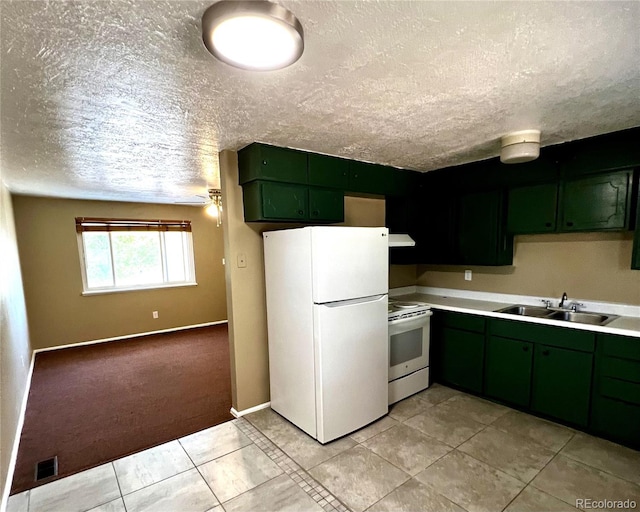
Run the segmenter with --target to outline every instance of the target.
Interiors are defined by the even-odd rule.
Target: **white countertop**
[[[588,304],[584,311],[591,311],[607,314],[616,314],[623,313],[618,318],[603,326],[509,314],[495,312],[498,310],[516,304],[541,305],[541,299],[534,297],[529,297],[432,288],[424,287],[406,287],[389,290],[389,295],[395,299],[424,302],[436,309],[450,311],[480,315],[490,317],[534,323],[605,333],[636,337],[640,338],[640,306],[634,306],[599,303]],[[635,316],[630,315],[637,312]]]

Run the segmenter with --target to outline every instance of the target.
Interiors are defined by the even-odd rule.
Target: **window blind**
[[[153,220],[131,219],[114,219],[104,218],[76,217],[76,230],[78,233],[95,231],[101,232],[112,231],[168,231],[191,232],[191,221],[187,220]]]

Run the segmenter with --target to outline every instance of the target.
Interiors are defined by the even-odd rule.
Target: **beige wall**
[[[206,215],[203,208],[187,206],[55,199],[15,195],[13,199],[17,234],[32,345],[35,349],[218,321],[226,319],[226,302],[223,264],[223,229],[216,227],[215,221]],[[171,288],[82,296],[83,289],[75,224],[75,217],[93,217],[187,219],[192,221],[193,239],[197,286]],[[159,312],[159,319],[153,319],[151,315],[154,310]]]
[[[559,297],[566,291],[569,298],[640,305],[640,271],[630,269],[632,246],[632,233],[588,233],[516,236],[513,267],[463,267],[418,266],[417,285],[502,293],[554,297]],[[464,281],[464,272],[466,268],[473,270],[473,281]]]
[[[225,209],[225,250],[229,263],[226,267],[227,294],[232,367],[232,399],[234,409],[241,411],[269,401],[268,349],[262,235],[264,231],[294,227],[300,225],[288,224],[244,223],[242,190],[238,183],[237,153],[223,150],[220,154],[220,163],[223,198]],[[384,226],[384,200],[348,196],[345,200],[345,225],[362,226]],[[238,267],[237,260],[240,253],[246,258],[247,266],[243,268]]]
[[[389,272],[389,289],[415,285],[417,281],[417,265],[390,265]]]
[[[24,396],[26,391],[31,357],[31,351],[22,281],[11,198],[0,177],[0,359],[0,477],[2,500],[0,510],[4,510],[4,502],[11,483],[8,479],[8,472],[13,445],[19,433],[19,420]]]

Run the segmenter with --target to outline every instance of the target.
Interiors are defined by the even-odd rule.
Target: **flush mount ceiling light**
[[[290,11],[279,5],[265,0],[223,0],[214,4],[205,11],[202,21],[203,41],[208,50],[217,58],[230,65],[244,69],[265,71],[284,68],[296,62],[303,53],[304,45],[303,29],[299,21]]]
[[[506,164],[521,163],[534,160],[539,157],[540,147],[540,130],[523,130],[504,135],[501,139],[501,143],[502,147],[500,157],[501,162]]]

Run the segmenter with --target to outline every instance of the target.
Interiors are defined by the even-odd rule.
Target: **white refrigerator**
[[[388,284],[388,228],[374,228],[314,226],[263,233],[267,308],[271,408],[320,442],[325,443],[350,433],[388,413],[388,328],[387,324]]]

